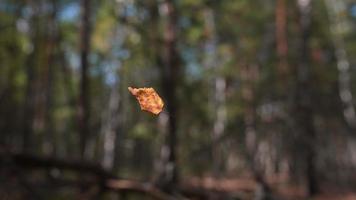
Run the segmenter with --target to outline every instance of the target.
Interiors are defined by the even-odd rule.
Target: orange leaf
[[[152,113],[157,115],[158,114],[162,111],[164,104],[161,98],[160,97],[153,88],[136,88],[128,87],[128,89],[131,93],[131,94],[135,96],[139,103],[142,111],[143,110],[144,110]]]

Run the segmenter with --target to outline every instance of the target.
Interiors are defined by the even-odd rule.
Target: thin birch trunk
[[[117,139],[120,118],[119,120],[119,114],[120,96],[118,84],[117,84],[113,86],[112,87],[110,94],[108,109],[104,118],[103,125],[102,133],[103,137],[103,151],[102,166],[107,169],[112,170],[114,166],[115,156],[115,151]]]
[[[337,68],[339,72],[338,77],[339,95],[344,107],[343,108],[343,112],[344,118],[347,123],[352,129],[356,129],[356,114],[355,107],[353,103],[353,97],[351,87],[350,64],[347,54],[343,37],[343,35],[347,29],[347,20],[344,15],[345,12],[347,12],[345,4],[342,0],[324,0],[327,8],[330,24],[330,29],[332,40],[335,50],[335,55],[337,63]]]
[[[226,80],[221,74],[220,76],[218,59],[217,52],[217,46],[218,40],[216,31],[215,20],[215,14],[213,8],[205,8],[205,30],[207,39],[205,46],[205,54],[204,63],[205,67],[209,70],[213,70],[216,75],[213,79],[214,84],[211,97],[214,115],[213,130],[211,134],[212,142],[212,158],[213,172],[214,176],[219,177],[222,172],[224,163],[223,160],[223,150],[219,142],[217,142],[222,136],[224,133],[226,121],[225,95],[226,85]]]

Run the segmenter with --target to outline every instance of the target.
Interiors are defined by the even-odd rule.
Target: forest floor
[[[298,186],[295,184],[288,184],[284,181],[280,179],[275,180],[268,180],[270,186],[271,186],[274,197],[278,200],[356,200],[356,190],[355,186],[354,189],[350,186],[341,185],[333,184],[325,184],[321,186],[321,193],[312,198],[308,198],[305,191],[302,186]],[[200,178],[195,177],[193,178],[185,179],[183,183],[186,187],[199,188],[207,190],[220,192],[225,193],[235,194],[243,199],[253,199],[253,194],[256,187],[256,183],[253,179],[248,177],[244,178],[228,179],[225,178],[217,179],[209,177],[204,178],[198,177]]]

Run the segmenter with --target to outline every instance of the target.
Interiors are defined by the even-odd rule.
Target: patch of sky
[[[1,3],[0,1],[0,11],[3,12],[8,13],[12,13],[16,12],[17,8],[18,7],[14,4],[11,4],[7,2],[5,3]]]
[[[32,16],[33,12],[33,11],[29,6],[25,6],[25,8],[21,10],[21,12],[22,16],[26,19],[28,19]]]
[[[198,79],[201,75],[202,73],[202,69],[200,64],[196,62],[192,62],[187,64],[187,72],[188,76],[194,79]]]
[[[145,20],[147,18],[149,14],[147,10],[143,9],[142,8],[139,12],[139,16],[140,20]]]
[[[59,13],[59,20],[64,21],[74,21],[78,18],[80,11],[80,6],[78,2],[74,2],[65,6]]]
[[[104,81],[104,83],[108,86],[113,86],[117,83],[118,79],[119,78],[117,74],[118,70],[121,66],[121,61],[118,59],[110,59],[110,58],[102,60],[97,54],[90,54],[89,59],[91,64],[90,71],[89,70],[90,75],[94,77],[99,76],[103,77]]]
[[[189,27],[190,25],[191,27],[191,21],[188,17],[182,16],[179,21],[179,23],[180,27],[185,28]]]
[[[24,33],[28,33],[28,32],[30,29],[28,21],[22,18],[18,19],[16,22],[16,26],[18,31]]]
[[[99,59],[99,55],[98,54],[94,54],[92,53],[90,54],[88,59],[90,63],[98,63],[100,58]]]
[[[125,49],[117,48],[119,49],[114,49],[113,52],[114,57],[119,58],[125,60],[123,59],[128,59],[130,56],[130,51],[129,51]]]
[[[108,60],[102,62],[96,67],[95,67],[91,69],[96,69],[96,75],[100,75],[103,76],[104,80],[104,83],[108,86],[113,86],[119,81],[119,77],[117,73],[119,69],[121,66],[121,62],[117,60]],[[98,74],[99,73],[101,74]]]
[[[198,78],[202,73],[202,68],[198,61],[197,62],[196,54],[197,56],[196,49],[192,48],[187,48],[186,50],[181,53],[182,57],[185,62],[187,67],[186,70],[187,75],[192,78]]]
[[[356,4],[352,4],[350,8],[350,11],[349,11],[351,15],[351,16],[356,18]]]
[[[216,42],[208,42],[205,46],[205,52],[209,55],[213,55],[216,51]]]
[[[79,70],[80,65],[80,61],[79,56],[76,52],[73,51],[68,48],[67,49],[65,54],[67,58],[70,65],[69,65],[72,69],[77,70]]]
[[[129,3],[125,5],[124,15],[128,17],[131,17],[136,15],[137,13],[137,9],[133,3]]]
[[[109,62],[104,68],[104,80],[106,85],[110,86],[114,86],[119,80],[119,75],[117,73],[118,70],[121,66],[121,62],[119,61],[115,61],[113,62]]]

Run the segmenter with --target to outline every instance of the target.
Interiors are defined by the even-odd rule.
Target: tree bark
[[[267,25],[266,29],[260,49],[256,57],[257,59],[256,64],[245,65],[241,70],[242,93],[242,97],[244,101],[244,113],[245,135],[245,140],[246,156],[247,164],[253,175],[253,177],[257,184],[255,190],[255,200],[266,200],[273,199],[273,195],[271,190],[268,184],[265,180],[259,165],[255,160],[256,155],[257,141],[257,117],[256,108],[257,110],[256,88],[255,88],[259,78],[260,68],[267,60],[268,58],[274,43],[274,29],[272,25]]]
[[[88,72],[89,66],[88,57],[90,50],[90,0],[81,0],[81,20],[80,43],[80,52],[81,68],[80,91],[78,110],[79,128],[79,138],[80,146],[79,144],[81,158],[84,160],[87,143],[87,136],[90,136],[90,126],[89,122],[90,114],[90,107],[89,84]]]
[[[57,13],[58,11],[57,0],[52,0],[52,9],[49,20],[49,25],[48,32],[49,30],[47,45],[47,59],[45,75],[45,95],[46,93],[45,102],[45,109],[44,124],[45,128],[43,148],[45,154],[55,154],[56,150],[55,143],[56,138],[55,135],[54,124],[52,112],[53,106],[53,86],[55,83],[54,69],[55,67],[57,56],[57,46],[59,42],[58,32],[57,28]]]
[[[209,79],[209,82],[214,81],[214,86],[209,85],[209,88],[213,86],[212,93],[213,94],[208,97],[212,99],[211,103],[213,108],[214,115],[213,130],[211,134],[212,142],[212,158],[213,172],[214,176],[219,177],[221,174],[224,166],[223,157],[223,150],[219,142],[217,142],[222,136],[224,134],[226,121],[225,97],[226,83],[226,79],[220,74],[217,53],[217,45],[218,41],[216,28],[215,11],[211,8],[205,8],[205,32],[206,38],[204,63],[205,67],[209,70],[214,70],[215,74],[218,74],[212,79],[214,80]]]
[[[287,32],[287,19],[286,4],[285,0],[277,0],[276,5],[275,15],[276,19],[275,18],[276,26],[276,41],[278,61],[278,71],[281,78],[285,77],[285,74],[287,70],[288,66],[287,58],[288,54]]]
[[[166,0],[161,3],[162,19],[164,21],[163,28],[163,42],[161,55],[159,59],[162,66],[162,81],[164,96],[166,100],[168,115],[168,123],[166,141],[161,150],[161,162],[162,162],[157,183],[162,189],[172,194],[176,189],[178,181],[178,172],[176,156],[177,150],[177,107],[178,109],[176,92],[180,65],[180,60],[177,48],[177,9],[174,0]]]
[[[118,132],[120,119],[119,118],[120,93],[119,92],[119,82],[116,83],[116,84],[112,86],[109,99],[108,108],[106,112],[106,115],[102,118],[106,121],[103,121],[102,125],[103,127],[101,133],[102,131],[103,139],[103,147],[102,166],[107,169],[110,170],[114,169],[115,155],[116,151],[114,150],[118,147],[115,146],[118,145]]]
[[[38,2],[30,2],[30,7],[35,14],[31,17],[30,22],[31,26],[33,27],[33,31],[30,32],[30,39],[33,46],[33,50],[32,51],[27,58],[26,63],[26,72],[27,80],[25,92],[25,97],[23,119],[23,128],[22,147],[23,151],[28,152],[34,151],[33,147],[35,142],[33,137],[34,135],[34,125],[36,117],[36,101],[38,94],[37,89],[38,91],[38,79],[39,75],[38,64],[36,60],[39,53],[40,30],[39,23],[39,17],[38,15],[41,11],[39,7]]]
[[[316,133],[313,121],[313,116],[314,114],[312,102],[312,86],[311,81],[310,58],[310,48],[309,46],[311,30],[311,14],[312,6],[310,0],[298,0],[297,5],[299,10],[300,18],[299,25],[300,23],[300,32],[301,34],[299,52],[300,52],[299,59],[299,64],[296,70],[296,83],[295,106],[294,110],[296,123],[295,124],[298,131],[298,143],[301,145],[297,148],[301,150],[301,155],[305,165],[304,170],[306,181],[307,192],[310,197],[318,193],[318,184],[316,176],[316,165],[315,167],[316,151],[315,147],[316,141]]]
[[[205,31],[206,35],[204,64],[206,70],[213,70],[216,75],[214,78],[209,78],[209,84],[213,81],[213,85],[208,85],[211,89],[211,93],[210,97],[213,110],[214,113],[213,130],[211,134],[212,142],[212,158],[213,176],[219,177],[221,174],[224,167],[224,159],[222,146],[219,141],[224,133],[226,121],[225,96],[226,85],[226,81],[224,77],[220,75],[217,51],[218,40],[216,32],[216,17],[214,8],[208,7],[204,10],[205,22]],[[215,7],[218,5],[214,4],[213,6]]]
[[[259,164],[255,161],[257,145],[257,132],[256,128],[257,124],[256,103],[256,92],[254,88],[256,82],[258,78],[259,70],[258,65],[250,65],[244,67],[241,72],[242,81],[243,85],[242,90],[242,96],[244,100],[245,104],[244,116],[245,130],[245,143],[247,163],[252,173],[257,184],[255,191],[255,200],[267,200],[271,199],[271,192],[269,187],[263,177]]]

